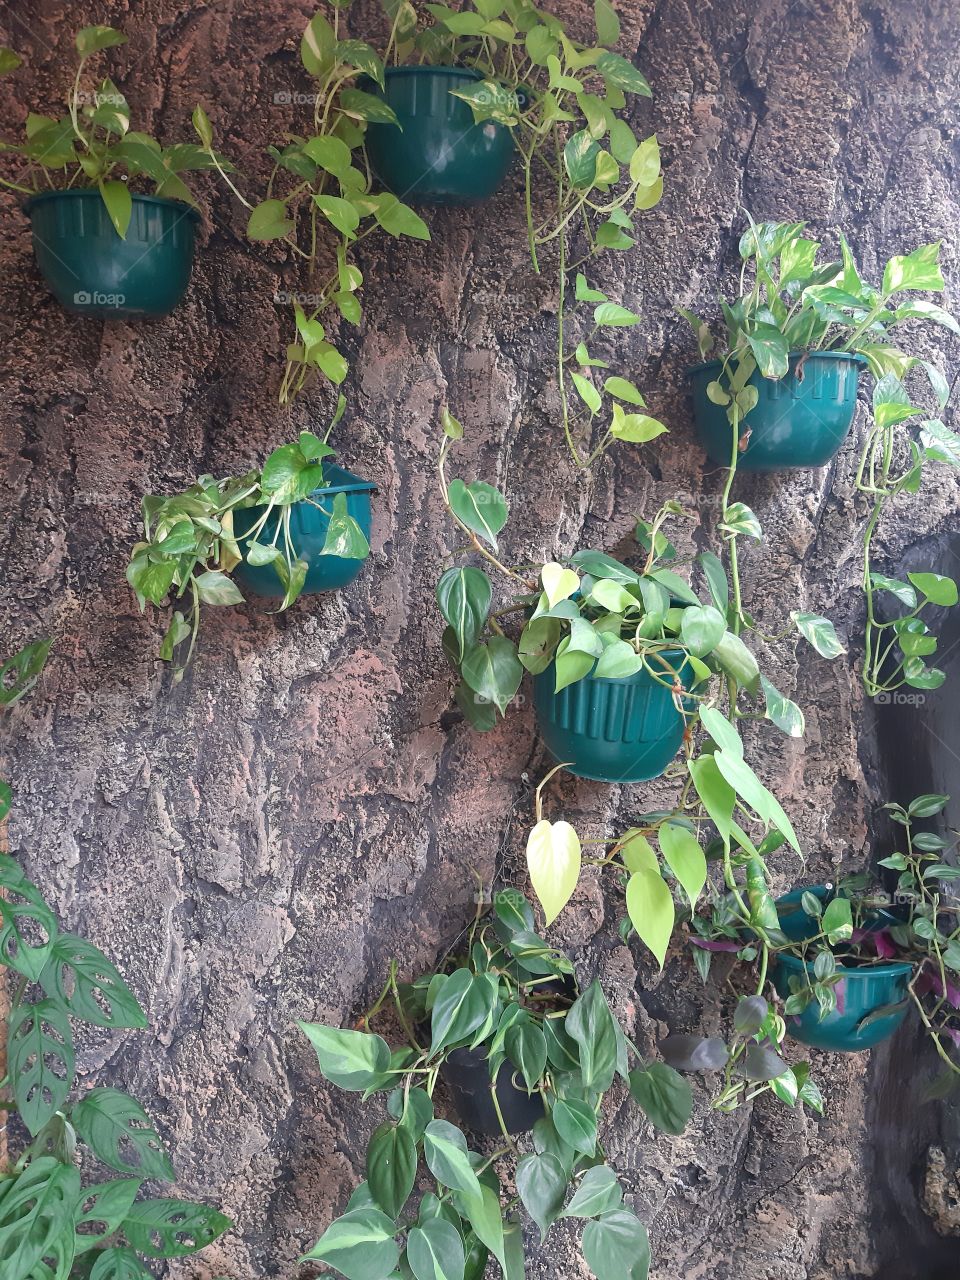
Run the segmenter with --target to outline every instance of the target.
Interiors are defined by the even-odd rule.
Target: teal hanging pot
[[[358,577],[365,560],[322,554],[334,498],[339,494],[345,494],[347,513],[358,523],[369,543],[371,528],[371,494],[376,491],[376,486],[329,462],[324,462],[324,474],[329,484],[311,494],[313,501],[300,502],[291,506],[290,535],[297,556],[309,563],[302,594],[312,594],[344,587]],[[243,561],[231,571],[241,589],[269,599],[282,599],[285,591],[272,566],[252,566]],[[264,505],[234,510],[234,532],[243,552],[242,539],[264,514]],[[258,536],[258,541],[267,544],[272,542],[279,518],[274,511]]]
[[[913,971],[911,963],[889,962],[847,968],[838,956],[838,966],[844,975],[836,987],[837,1008],[820,1020],[818,1004],[813,1000],[801,1014],[785,1016],[788,1034],[798,1041],[819,1048],[843,1052],[859,1052],[870,1048],[891,1036],[905,1017],[910,997],[908,987]],[[802,909],[802,896],[807,891],[826,903],[834,893],[822,884],[794,890],[776,901],[781,930],[794,942],[817,935],[819,924]],[[804,972],[813,981],[812,965],[795,956],[777,953],[772,956],[772,980],[777,991],[785,999],[792,994],[791,977],[797,987],[804,979]],[[880,910],[864,929],[884,928],[902,921],[894,914]]]
[[[681,747],[686,719],[676,707],[671,691],[643,670],[631,676],[615,679],[599,678],[589,675],[555,693],[555,667],[553,663],[533,680],[535,716],[545,745],[558,762],[567,764],[569,771],[580,777],[613,784],[642,782],[661,775]],[[684,688],[690,689],[694,676],[683,650],[662,650],[662,655],[679,674]]]
[[[485,200],[498,191],[515,152],[511,129],[492,120],[476,124],[470,105],[450,92],[483,77],[469,68],[412,66],[387,69],[384,90],[371,81],[364,81],[364,89],[384,99],[394,111],[401,125],[369,123],[366,132],[366,153],[379,181],[404,202],[465,206]]]
[[[839,451],[847,437],[855,415],[859,370],[867,363],[863,355],[834,352],[797,352],[790,353],[788,373],[780,380],[766,379],[756,370],[748,382],[758,391],[759,401],[740,424],[741,439],[749,431],[746,445],[738,454],[737,469],[747,471],[774,471],[793,468],[814,468],[826,465]],[[723,362],[716,360],[688,369],[692,389],[696,432],[711,461],[729,467],[732,455],[733,429],[727,417],[726,407],[712,403],[705,388],[720,375]]]
[[[55,297],[68,312],[105,319],[133,317],[158,318],[169,314],[183,298],[191,275],[198,213],[183,201],[133,194],[130,223],[125,238],[118,236],[99,191],[95,189],[46,192],[30,198],[24,206],[32,225],[34,251],[40,271]]]

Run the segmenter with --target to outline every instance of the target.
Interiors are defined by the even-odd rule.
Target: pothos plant
[[[320,12],[309,23],[300,42],[301,63],[315,84],[312,115],[296,133],[286,132],[280,144],[268,147],[272,167],[263,200],[251,204],[225,173],[226,181],[248,212],[247,236],[257,242],[283,242],[304,267],[303,288],[292,294],[294,337],[286,349],[286,362],[279,393],[280,403],[290,403],[317,372],[339,387],[348,373],[348,360],[332,340],[337,318],[359,326],[362,315],[359,293],[364,277],[353,259],[356,246],[379,230],[391,236],[429,240],[429,229],[416,212],[391,193],[371,191],[371,176],[362,145],[368,122],[399,126],[395,113],[384,100],[357,85],[365,79],[383,88],[384,61],[368,43],[347,37],[342,27],[348,2],[330,5],[330,20]],[[198,125],[209,154],[213,149],[213,129],[206,116]],[[393,40],[406,5],[396,8]]]
[[[185,176],[191,172],[215,168],[224,173],[232,168],[226,158],[197,143],[183,142],[164,147],[150,135],[130,129],[130,106],[112,79],[104,78],[93,90],[83,87],[88,61],[102,51],[126,44],[126,36],[107,25],[85,27],[74,37],[78,63],[69,98],[67,114],[58,119],[33,112],[28,113],[23,143],[3,142],[0,151],[21,162],[15,179],[0,178],[4,186],[28,195],[44,190],[70,190],[88,188],[98,189],[112,223],[121,239],[126,236],[132,209],[131,191],[142,188],[159,196],[197,204]],[[21,65],[21,58],[9,48],[0,49],[0,74],[12,72]]]
[[[138,1101],[122,1091],[105,1085],[77,1092],[74,1022],[112,1030],[145,1028],[147,1021],[141,1006],[110,960],[88,940],[61,930],[58,919],[12,856],[0,852],[0,961],[12,986],[6,1022],[6,1073],[0,1084],[0,1109],[17,1115],[26,1137],[19,1154],[0,1171],[0,1252],[5,1280],[153,1280],[148,1260],[183,1257],[199,1251],[232,1225],[223,1214],[209,1206],[175,1198],[139,1196],[144,1182],[173,1182],[175,1172],[155,1127]],[[49,649],[48,640],[27,647],[2,666],[3,705],[11,706],[39,677]],[[5,783],[0,791],[0,822],[6,817],[11,799]],[[101,1169],[120,1175],[103,1179]]]
[[[928,462],[943,462],[960,467],[960,439],[940,419],[950,391],[945,384],[931,379],[938,388],[937,417],[930,417],[925,410],[914,405],[905,386],[893,373],[887,373],[877,382],[873,394],[873,418],[865,439],[856,476],[857,489],[868,497],[872,505],[863,536],[863,590],[867,601],[862,676],[867,696],[884,700],[904,686],[922,690],[936,689],[945,681],[945,673],[925,660],[935,653],[938,640],[920,614],[930,605],[950,608],[958,603],[958,587],[952,578],[929,571],[910,571],[905,582],[875,571],[873,542],[883,516],[902,494],[917,494]],[[896,616],[883,618],[878,605],[879,595],[902,606]]]
[[[618,1075],[653,1125],[673,1135],[683,1131],[693,1104],[688,1084],[664,1063],[648,1063],[624,1033],[596,980],[580,993],[568,958],[535,935],[533,913],[523,896],[511,890],[495,895],[491,916],[479,908],[461,955],[445,958],[435,971],[407,984],[399,982],[394,962],[380,997],[354,1030],[301,1023],[316,1050],[323,1076],[340,1087],[370,1096],[386,1093],[387,1116],[375,1130],[367,1147],[365,1180],[303,1260],[324,1262],[352,1280],[377,1280],[407,1276],[422,1280],[479,1280],[492,1253],[507,1280],[517,1280],[524,1275],[522,1208],[539,1228],[541,1242],[554,1224],[566,1218],[583,1220],[582,1255],[597,1280],[646,1280],[649,1262],[648,1232],[625,1200],[623,1186],[607,1162],[600,1135],[601,1108]],[[485,1068],[490,1098],[503,1128],[498,1145],[489,1153],[472,1150],[462,1129],[435,1114],[434,1091],[454,1060],[465,1051]],[[542,1114],[532,1127],[532,1149],[523,1150],[503,1120],[500,1097],[505,1077],[511,1088],[540,1099]],[[395,1049],[370,1027],[374,1017],[391,1010],[404,1035]],[[516,1195],[503,1188],[497,1169],[510,1160]],[[422,1160],[433,1181],[433,1190],[416,1192]]]
[[[490,730],[516,696],[525,670],[535,675],[554,667],[556,691],[587,676],[616,679],[642,671],[673,690],[679,702],[695,703],[709,695],[699,687],[717,675],[764,699],[766,716],[794,737],[803,732],[800,710],[761,675],[754,655],[735,631],[736,610],[722,565],[712,552],[694,556],[708,582],[710,601],[705,604],[677,571],[686,565],[662,530],[667,520],[684,513],[677,502],[667,502],[649,523],[639,519],[636,532],[643,564],[636,570],[599,551],[580,550],[563,562],[553,561],[537,566],[507,566],[500,557],[498,538],[510,514],[505,496],[486,482],[447,477],[449,452],[462,437],[461,426],[447,410],[438,464],[440,493],[450,518],[467,542],[454,555],[478,554],[513,591],[513,598],[495,609],[493,584],[487,571],[469,565],[448,567],[437,584],[436,598],[447,625],[443,638],[444,653],[461,677],[455,700],[475,729]],[[516,641],[506,631],[511,616],[519,616],[523,623]],[[810,623],[811,639],[819,634]]]
[[[396,115],[380,94],[388,63],[454,64],[475,70],[477,82],[452,91],[469,104],[477,122],[495,121],[510,130],[523,165],[527,235],[533,266],[538,272],[542,248],[557,242],[559,295],[557,367],[564,433],[577,464],[588,467],[616,438],[643,442],[664,430],[656,420],[633,411],[645,402],[630,380],[609,375],[598,387],[592,380],[607,363],[587,347],[597,331],[636,326],[641,317],[589,286],[580,269],[605,249],[626,250],[633,246],[633,215],[656,204],[662,192],[659,150],[655,136],[639,141],[623,114],[630,97],[651,95],[647,81],[633,65],[610,47],[619,39],[620,23],[608,0],[596,4],[596,43],[584,44],[569,36],[561,20],[522,0],[479,0],[458,11],[436,3],[419,8],[400,0],[382,0],[390,28],[382,56],[369,44],[344,34],[344,2],[314,16],[300,41],[302,63],[317,85],[312,121],[269,151],[274,164],[264,199],[253,205],[230,184],[249,211],[248,236],[259,241],[284,241],[305,266],[308,291],[292,301],[296,338],[288,347],[280,401],[291,400],[317,370],[338,386],[347,375],[347,359],[332,339],[336,323],[360,324],[362,274],[354,259],[355,246],[378,229],[392,236],[430,239],[426,223],[394,194],[373,192],[363,143],[369,123],[400,128]],[[568,351],[566,301],[574,271],[576,301],[592,306],[592,325]],[[583,443],[601,412],[608,421],[597,442]],[[567,248],[575,229],[582,237],[582,254],[572,262]],[[198,126],[211,155],[214,135],[206,118]],[[570,386],[576,390],[586,421],[579,421],[570,401]]]
[[[709,387],[712,400],[725,406],[739,444],[739,427],[756,403],[756,392],[746,384],[756,370],[765,378],[778,380],[788,374],[790,352],[837,351],[862,355],[877,379],[891,373],[901,380],[913,366],[923,366],[938,394],[944,380],[936,367],[911,355],[891,341],[891,332],[914,320],[932,322],[960,336],[960,325],[950,313],[929,299],[912,296],[915,292],[943,292],[944,283],[939,263],[940,242],[923,245],[905,255],[896,255],[886,263],[879,287],[864,280],[843,234],[838,232],[841,260],[820,260],[821,242],[803,236],[806,222],[756,223],[751,217],[738,245],[741,259],[740,296],[732,302],[720,301],[724,327],[722,342],[717,342],[708,323],[686,308],[677,308],[694,330],[703,360],[715,355],[722,361],[721,376]]]
[[[783,1017],[796,1017],[812,1006],[821,1022],[838,1008],[838,986],[850,972],[901,960],[914,967],[907,993],[945,1068],[933,1091],[942,1095],[960,1090],[960,980],[960,902],[951,888],[960,872],[946,857],[953,843],[930,831],[916,831],[916,822],[940,815],[949,799],[945,795],[925,794],[905,806],[890,804],[883,806],[903,834],[902,846],[878,861],[878,866],[895,875],[893,893],[878,886],[869,872],[842,877],[837,883],[803,893],[798,904],[810,924],[797,939],[781,928],[783,917],[770,895],[763,867],[753,866],[746,903],[727,891],[715,894],[708,910],[693,917],[690,938],[700,973],[706,982],[715,952],[728,952],[757,967],[757,994],[741,999],[759,1009],[772,960],[781,953],[804,962],[790,979],[781,1015],[769,1007],[769,1019],[784,1033]],[[660,1045],[665,1059],[680,1070],[725,1070],[724,1082],[713,1103],[726,1111],[744,1099],[732,1085],[727,1067],[739,1048],[716,1037],[678,1036]],[[900,1011],[900,1005],[868,1011],[863,1022]],[[817,1105],[805,1076],[799,1096]],[[774,1092],[788,1102],[796,1101],[774,1081]]]
[[[195,649],[202,606],[243,604],[244,597],[229,575],[242,560],[253,567],[270,566],[284,591],[279,611],[287,609],[301,594],[308,568],[291,535],[291,508],[304,502],[322,511],[329,521],[321,554],[361,560],[369,554],[369,544],[357,521],[348,513],[345,495],[338,492],[331,500],[322,493],[327,484],[323,462],[335,452],[326,440],[345,408],[343,396],[324,439],[302,431],[297,441],[274,449],[261,469],[221,480],[205,474],[184,492],[170,497],[147,495],[142,502],[144,540],[135,544],[125,573],[143,611],[148,601],[156,606],[184,604],[175,610],[160,647],[160,659],[174,663],[174,682],[180,681]],[[234,512],[251,507],[259,508],[257,518],[241,537],[234,534]],[[187,641],[186,653],[178,658],[178,649]]]
[[[526,0],[474,0],[474,10],[455,12],[443,5],[427,5],[438,22],[419,36],[432,59],[454,58],[478,71],[479,81],[454,92],[470,104],[477,122],[493,120],[510,128],[523,168],[528,245],[534,270],[540,272],[540,255],[548,245],[556,248],[558,292],[556,366],[563,432],[574,461],[586,470],[617,440],[644,443],[666,430],[657,420],[635,410],[647,406],[631,380],[603,373],[609,362],[589,350],[597,333],[637,326],[642,318],[589,284],[582,270],[604,251],[627,251],[635,245],[634,216],[657,205],[663,190],[660,151],[655,135],[639,140],[625,114],[633,98],[652,96],[649,84],[640,71],[612,48],[620,39],[620,22],[610,0],[595,0],[595,40],[585,44],[573,38],[558,17],[535,8]],[[575,301],[591,313],[588,321],[566,308],[573,279]],[[572,327],[576,341],[567,340]]]
[[[752,219],[739,244],[742,263],[740,296],[733,303],[721,302],[725,329],[720,374],[706,389],[713,402],[725,406],[731,426],[730,465],[724,490],[720,526],[726,540],[734,582],[738,578],[736,532],[760,537],[759,523],[746,505],[730,500],[738,457],[748,438],[742,432],[759,397],[749,380],[757,372],[774,381],[788,374],[790,352],[802,352],[797,376],[802,376],[803,356],[822,350],[861,354],[875,377],[873,424],[866,436],[857,472],[857,487],[875,503],[864,533],[864,587],[867,611],[863,680],[869,697],[885,694],[905,683],[929,690],[941,683],[944,675],[921,661],[937,644],[917,615],[926,604],[956,604],[956,588],[931,573],[918,574],[921,584],[900,584],[871,571],[871,543],[884,507],[902,492],[917,492],[925,460],[957,461],[956,436],[937,418],[920,423],[920,442],[898,444],[896,427],[923,412],[912,406],[902,381],[912,369],[923,369],[941,412],[950,392],[939,367],[908,352],[891,340],[892,332],[910,321],[927,321],[960,335],[960,325],[947,310],[914,291],[941,292],[945,287],[939,263],[939,241],[889,259],[879,287],[863,280],[844,235],[839,235],[841,260],[820,262],[821,243],[803,236],[804,222],[756,224]],[[827,657],[842,652],[832,627],[801,613],[792,617]],[[880,622],[875,611],[875,592],[890,590],[910,611],[894,621]],[[696,333],[702,358],[709,358],[716,345],[710,326],[684,307],[679,309]],[[891,664],[890,657],[901,636],[905,645]],[[752,626],[752,620],[740,610],[741,623]]]
[[[556,768],[537,786],[535,824],[527,841],[527,862],[532,884],[550,925],[573,895],[585,863],[613,869],[624,888],[629,925],[662,966],[677,923],[692,914],[708,882],[707,851],[720,860],[727,890],[737,894],[738,856],[758,875],[766,853],[786,842],[800,855],[800,845],[784,808],[747,762],[737,726],[742,719],[765,717],[791,737],[803,734],[802,711],[761,674],[755,657],[739,635],[739,598],[717,557],[709,552],[696,557],[709,585],[711,603],[703,605],[677,571],[684,565],[662,528],[676,504],[669,504],[649,523],[641,521],[636,532],[646,560],[638,572],[599,552],[577,552],[567,564],[551,563],[537,570],[507,567],[500,558],[497,538],[509,514],[502,494],[484,482],[447,480],[446,458],[462,431],[447,413],[439,467],[442,497],[467,546],[523,592],[501,609],[492,609],[493,587],[486,573],[471,566],[449,568],[438,582],[437,601],[448,624],[443,641],[446,654],[461,676],[456,702],[476,728],[490,728],[517,693],[524,669],[543,673],[553,662],[557,689],[586,676],[614,679],[643,670],[672,689],[677,708],[688,720],[681,759],[667,771],[681,783],[676,804],[616,840],[596,858],[584,858],[580,838],[570,823],[545,818],[542,792]],[[757,1071],[760,1061],[786,1075],[786,1063],[752,1052],[749,1070]],[[517,641],[505,633],[504,623],[512,613],[521,613],[525,621]],[[761,1038],[768,1039],[775,1024],[764,1018]],[[812,636],[830,624],[818,618]],[[763,702],[763,711],[750,709],[750,699]],[[714,828],[719,832],[719,848],[709,840]],[[690,668],[689,688],[679,677]],[[684,905],[677,909],[675,887]]]

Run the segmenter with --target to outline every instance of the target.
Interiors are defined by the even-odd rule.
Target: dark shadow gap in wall
[[[877,1274],[887,1280],[954,1280],[960,1271],[960,1208],[956,1200],[955,1174],[960,1156],[960,1108],[955,1100],[923,1102],[923,1091],[938,1073],[938,1059],[917,1020],[909,1018],[894,1038],[874,1051],[867,1119]],[[868,704],[861,762],[867,777],[881,797],[906,805],[918,794],[943,793],[952,798],[940,820],[940,835],[960,823],[960,610],[928,609],[923,618],[939,638],[938,651],[928,661],[946,672],[947,680],[940,690],[930,694],[905,687]],[[910,571],[930,571],[960,579],[960,533],[951,532],[913,544],[889,573],[905,582]],[[875,859],[892,852],[898,829],[880,811],[872,824]],[[931,1170],[931,1153],[944,1152],[944,1168]],[[939,1232],[929,1210],[943,1207]]]

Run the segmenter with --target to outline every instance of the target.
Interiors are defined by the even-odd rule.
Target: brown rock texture
[[[256,605],[207,612],[194,668],[173,690],[155,658],[162,620],[140,615],[123,575],[143,492],[172,492],[201,472],[236,473],[330,412],[331,396],[317,388],[283,411],[275,402],[287,317],[274,292],[298,287],[295,263],[244,241],[244,211],[215,188],[186,302],[158,324],[104,323],[65,316],[35,270],[27,222],[7,196],[1,222],[3,651],[49,633],[56,645],[44,682],[8,723],[6,773],[15,787],[11,845],[69,923],[113,956],[149,1011],[151,1031],[92,1038],[80,1058],[84,1076],[134,1091],[172,1144],[182,1193],[220,1202],[237,1226],[204,1256],[168,1267],[175,1280],[296,1276],[295,1261],[345,1203],[379,1112],[322,1081],[295,1018],[350,1023],[375,995],[390,955],[412,975],[458,934],[474,908],[474,876],[520,879],[533,787],[549,766],[525,708],[486,737],[471,732],[454,709],[431,591],[451,543],[433,477],[439,413],[446,400],[468,429],[456,472],[501,484],[514,506],[505,546],[517,560],[627,542],[635,515],[676,496],[696,515],[683,534],[692,547],[710,547],[722,478],[694,443],[683,374],[695,353],[672,305],[704,306],[733,284],[742,207],[763,218],[807,218],[818,234],[843,226],[864,269],[875,278],[888,255],[943,237],[949,304],[959,304],[960,9],[946,0],[906,6],[895,0],[624,0],[622,49],[649,76],[656,97],[636,108],[637,129],[657,131],[665,157],[665,199],[640,224],[636,250],[608,258],[594,280],[645,320],[610,349],[672,431],[645,449],[622,445],[585,480],[565,456],[552,377],[556,295],[549,270],[537,278],[527,263],[518,173],[486,207],[429,213],[433,242],[364,245],[364,328],[343,336],[353,361],[347,415],[334,436],[341,462],[379,484],[371,562],[353,586],[274,617]],[[695,1120],[682,1138],[656,1136],[626,1104],[610,1117],[609,1151],[652,1234],[655,1280],[819,1280],[956,1276],[954,1211],[956,1123],[912,1102],[910,1086],[931,1072],[919,1038],[909,1029],[869,1057],[813,1056],[827,1102],[827,1119],[778,1110],[767,1097],[729,1117],[713,1113],[698,1082]],[[795,607],[832,615],[851,652],[831,665],[791,642],[766,657],[777,684],[806,709],[808,730],[802,743],[759,730],[750,750],[793,817],[809,856],[807,873],[789,856],[775,861],[779,887],[863,865],[882,784],[855,669],[860,637],[859,540],[866,511],[852,484],[863,409],[850,442],[828,470],[737,481],[765,528],[765,544],[744,554],[747,606],[772,633]],[[276,103],[275,93],[311,91],[296,54],[308,0],[90,0],[0,2],[0,34],[30,65],[2,85],[5,134],[19,130],[27,109],[57,109],[70,81],[72,31],[92,21],[123,27],[131,40],[108,61],[140,124],[168,142],[185,138],[198,99],[253,187],[267,142],[307,128],[308,109]],[[552,935],[603,981],[643,1047],[671,1028],[721,1027],[724,1007],[678,954],[660,974],[617,939],[618,891],[589,874]],[[550,786],[548,811],[608,837],[669,798],[663,785],[613,788],[571,780]],[[958,480],[943,467],[882,529],[878,550],[894,564],[916,542],[956,524]],[[586,1275],[572,1233],[558,1227],[530,1270],[533,1277]],[[926,353],[955,370],[960,353],[948,334],[919,337]],[[587,0],[552,0],[585,37],[592,27]],[[353,35],[373,31],[373,5],[351,11]]]

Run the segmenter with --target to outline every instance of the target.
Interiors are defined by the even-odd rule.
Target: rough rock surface
[[[960,11],[948,0],[906,6],[895,0],[625,0],[623,48],[650,77],[656,100],[637,108],[637,125],[658,130],[666,162],[666,197],[642,222],[637,250],[607,263],[597,281],[646,318],[616,349],[672,433],[642,450],[624,445],[585,482],[565,458],[551,373],[556,289],[527,266],[517,177],[487,207],[431,214],[432,244],[382,243],[364,253],[365,325],[351,345],[350,412],[336,433],[342,462],[378,482],[373,559],[353,587],[273,617],[257,605],[208,612],[193,672],[172,691],[155,658],[161,619],[139,613],[122,575],[143,492],[168,492],[203,471],[234,472],[329,412],[329,396],[312,391],[290,412],[274,403],[286,317],[274,291],[299,287],[294,264],[243,241],[243,210],[215,191],[188,299],[170,319],[148,326],[65,317],[38,279],[26,222],[8,197],[0,225],[2,274],[3,650],[50,633],[57,647],[41,689],[8,724],[6,771],[16,790],[10,842],[70,923],[114,956],[149,1010],[151,1032],[92,1037],[82,1057],[83,1074],[136,1092],[172,1143],[183,1193],[219,1200],[237,1227],[200,1259],[169,1267],[178,1280],[295,1276],[295,1259],[342,1207],[359,1169],[372,1111],[322,1081],[294,1019],[351,1021],[372,997],[390,955],[412,974],[459,932],[473,908],[473,877],[518,876],[533,787],[547,766],[526,708],[481,738],[454,713],[431,589],[450,542],[433,477],[438,412],[446,399],[468,428],[460,471],[501,483],[515,504],[507,546],[518,558],[621,542],[637,513],[677,496],[697,515],[688,538],[709,546],[721,482],[693,441],[682,372],[694,353],[672,304],[700,306],[733,278],[741,206],[762,217],[806,217],[819,233],[843,225],[864,268],[875,275],[887,255],[942,236],[953,305],[960,303],[956,244]],[[695,1121],[681,1138],[655,1136],[626,1105],[611,1118],[609,1146],[654,1240],[656,1280],[819,1280],[956,1276],[956,1124],[911,1098],[930,1063],[911,1029],[869,1057],[814,1056],[828,1105],[825,1121],[760,1103],[723,1118],[699,1085]],[[865,511],[853,488],[855,436],[828,470],[739,482],[765,527],[765,545],[744,555],[747,604],[773,632],[793,607],[830,613],[850,644],[850,659],[829,664],[790,644],[767,659],[808,715],[804,742],[758,733],[753,755],[795,819],[814,875],[862,865],[883,783],[879,761],[861,746],[865,709],[854,669],[862,617],[857,546]],[[3,84],[5,132],[20,128],[26,108],[56,107],[69,85],[71,32],[95,20],[125,27],[131,42],[109,58],[140,122],[167,140],[189,135],[189,110],[202,98],[227,151],[255,178],[266,142],[306,126],[307,108],[277,104],[275,93],[309,91],[296,51],[309,0],[117,1],[0,3],[1,34],[36,68]],[[555,936],[605,981],[643,1046],[668,1028],[719,1027],[723,1008],[679,955],[659,974],[617,939],[618,893],[588,875]],[[664,797],[658,786],[612,789],[571,780],[550,787],[549,810],[608,836]],[[878,549],[894,563],[913,543],[956,522],[957,479],[942,469],[882,530]],[[556,1230],[532,1275],[585,1275],[572,1235]],[[562,10],[588,32],[587,0],[565,0]],[[777,862],[778,887],[794,882],[800,868],[788,857]],[[955,369],[959,353],[945,338],[939,355]]]

